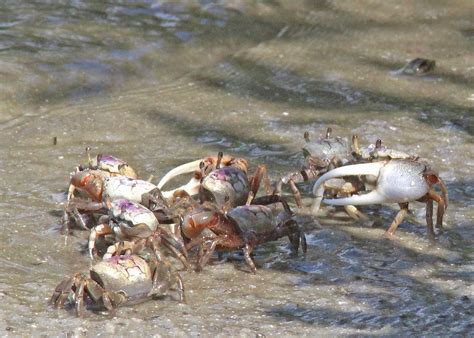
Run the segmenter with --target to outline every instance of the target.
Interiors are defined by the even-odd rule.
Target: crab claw
[[[317,211],[323,198],[324,188],[322,184],[329,179],[354,175],[372,175],[377,177],[377,181],[375,189],[366,194],[337,199],[325,199],[324,203],[343,206],[348,205],[360,205],[390,203],[404,203],[420,199],[428,193],[430,187],[424,176],[428,166],[422,163],[412,160],[391,160],[340,167],[330,171],[319,178],[313,186],[313,193],[316,197],[313,207],[313,211]]]
[[[196,172],[196,171],[200,170],[200,165],[202,161],[201,159],[199,160],[193,161],[179,166],[173,169],[163,176],[163,177],[157,185],[159,189],[162,189],[164,185],[171,180],[176,177],[184,174]],[[186,191],[189,195],[193,195],[197,194],[199,190],[200,180],[194,177],[186,184],[180,187],[171,191],[163,192],[166,195],[171,194],[177,190],[182,190]]]

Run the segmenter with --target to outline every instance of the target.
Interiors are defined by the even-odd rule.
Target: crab
[[[399,203],[400,209],[394,220],[385,234],[387,238],[392,238],[397,228],[407,214],[409,203],[415,201],[426,202],[426,217],[428,238],[432,243],[435,239],[435,234],[433,228],[433,201],[438,202],[436,226],[442,230],[443,217],[448,204],[448,191],[443,181],[433,169],[425,162],[418,159],[409,158],[407,159],[388,159],[380,161],[345,166],[334,169],[321,176],[313,186],[313,193],[316,198],[312,210],[317,213],[322,200],[327,204],[344,206],[351,205],[361,205],[391,203]],[[376,178],[374,189],[369,193],[336,199],[323,199],[324,189],[324,182],[330,179],[354,175],[370,175]],[[441,194],[438,194],[434,188],[436,184],[440,186]]]
[[[266,173],[266,169],[265,165],[259,165],[252,177],[248,178],[248,162],[244,159],[225,156],[220,151],[217,157],[210,157],[184,164],[168,172],[157,185],[160,189],[173,178],[184,173],[194,172],[194,176],[187,184],[168,192],[183,192],[189,195],[198,195],[201,202],[211,202],[216,204],[220,209],[225,210],[239,205],[243,205],[254,198],[263,178],[267,195],[271,192],[270,184]]]
[[[182,224],[182,233],[190,242],[186,245],[190,249],[197,246],[201,248],[196,267],[197,271],[201,271],[215,250],[219,252],[242,249],[245,260],[252,272],[256,274],[256,267],[250,255],[255,247],[260,244],[276,240],[287,235],[292,246],[293,254],[297,254],[300,244],[304,254],[307,249],[306,239],[304,233],[298,224],[292,217],[292,213],[286,201],[279,196],[274,195],[257,198],[252,202],[257,204],[250,204],[236,207],[224,212],[209,203],[205,203],[199,208],[191,210],[184,216]],[[275,216],[272,209],[267,204],[282,203],[285,210],[284,215]]]
[[[71,184],[78,190],[84,193],[88,198],[75,197],[68,200],[65,210],[65,215],[62,223],[70,227],[69,215],[72,213],[77,223],[82,229],[88,229],[89,227],[83,218],[82,212],[104,212],[107,208],[105,204],[105,200],[127,199],[144,205],[158,214],[165,215],[165,210],[168,205],[166,198],[172,197],[172,193],[162,192],[152,183],[147,181],[121,176],[108,177],[103,175],[103,172],[99,170],[85,170],[74,175],[71,180]]]
[[[325,137],[319,138],[314,142],[310,141],[309,132],[304,133],[305,144],[302,149],[303,154],[305,159],[305,163],[299,171],[289,173],[280,179],[276,186],[274,194],[281,195],[283,185],[288,184],[294,196],[296,205],[301,209],[302,205],[301,193],[295,184],[314,180],[318,177],[331,169],[348,163],[352,160],[351,153],[351,148],[347,139],[342,137],[332,137],[332,128],[327,128]]]
[[[140,204],[126,199],[120,199],[112,201],[107,201],[109,211],[107,216],[101,217],[101,223],[90,230],[88,246],[90,257],[94,260],[98,257],[96,246],[97,237],[111,235],[115,239],[114,244],[109,246],[105,255],[106,258],[121,252],[123,250],[133,251],[134,246],[145,246],[149,247],[159,256],[158,251],[162,243],[175,257],[179,259],[185,268],[189,268],[187,253],[181,238],[170,232],[167,228],[160,225],[153,212]],[[127,243],[124,249],[123,240]]]
[[[84,201],[77,201],[75,197],[76,190],[96,202],[102,201],[102,196],[104,181],[112,177],[125,177],[131,179],[136,179],[137,175],[134,169],[127,164],[126,162],[111,155],[97,155],[95,159],[90,157],[90,147],[86,147],[86,152],[88,159],[88,165],[80,165],[71,173],[71,177],[67,195],[67,200],[63,216],[62,222],[69,232],[71,225],[71,216],[75,219],[77,224],[84,229],[88,229],[86,217],[78,211],[85,206]],[[88,208],[95,210],[100,210],[103,206],[95,205]],[[91,219],[94,217],[88,217]]]
[[[71,182],[68,190],[67,199],[68,201],[72,198],[77,187],[81,187],[81,184],[74,184],[79,182],[83,179],[84,175],[77,175],[83,172],[91,173],[96,176],[101,178],[117,176],[128,177],[134,179],[138,178],[134,169],[128,165],[128,163],[111,155],[106,155],[98,154],[93,160],[90,155],[90,147],[86,147],[86,152],[88,159],[88,165],[86,166],[81,165],[77,167],[71,175]],[[92,187],[88,188],[92,190]]]
[[[392,75],[406,75],[423,76],[428,74],[432,72],[435,68],[436,64],[435,60],[433,60],[422,58],[415,58],[406,64],[398,70],[392,72]]]
[[[410,155],[404,152],[389,148],[382,144],[382,140],[378,138],[375,144],[371,144],[365,148],[361,148],[359,144],[359,135],[352,135],[352,153],[354,160],[350,163],[358,163],[378,161],[388,159],[413,159],[417,160],[418,156]]]
[[[177,286],[178,298],[181,302],[185,302],[184,286],[181,276],[174,270],[169,262],[165,260],[158,260],[152,255],[144,257],[137,255],[122,255],[103,260],[93,265],[89,271],[77,273],[71,277],[67,277],[57,285],[49,302],[50,306],[57,308],[62,308],[66,305],[73,306],[77,316],[84,316],[84,309],[97,310],[106,309],[113,315],[116,308],[122,305],[139,303],[149,299],[155,299],[166,294],[172,287]]]

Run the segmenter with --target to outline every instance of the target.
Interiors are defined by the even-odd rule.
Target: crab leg
[[[386,232],[385,235],[386,237],[391,238],[394,234],[398,227],[401,223],[405,217],[408,212],[408,203],[399,203],[400,209],[400,210],[395,217],[389,228]]]
[[[108,234],[112,234],[113,232],[112,228],[107,224],[99,224],[91,230],[88,243],[89,252],[91,259],[95,259],[96,253],[95,243],[98,236],[103,236]]]

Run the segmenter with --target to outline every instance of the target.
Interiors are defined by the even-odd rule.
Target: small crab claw
[[[404,203],[417,200],[426,195],[430,188],[424,177],[426,166],[425,164],[412,160],[390,160],[370,163],[351,165],[337,168],[327,173],[319,178],[313,187],[313,194],[317,197],[313,206],[313,211],[317,211],[323,197],[324,189],[322,183],[329,179],[339,177],[354,175],[372,175],[377,177],[377,181],[376,188],[367,194],[359,195],[338,199],[330,199],[324,200],[325,203],[335,205],[360,205],[390,203]]]

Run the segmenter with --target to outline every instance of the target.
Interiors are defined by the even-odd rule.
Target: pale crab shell
[[[107,171],[113,174],[122,175],[132,178],[137,178],[137,175],[133,169],[128,164],[128,163],[111,155],[102,155],[98,154],[97,158],[93,159],[91,165],[96,167],[101,170]]]
[[[370,144],[369,146],[361,150],[361,158],[364,159],[407,159],[413,157],[407,153],[382,146],[377,148],[375,144]]]
[[[141,202],[143,193],[147,193],[156,188],[156,186],[150,182],[138,179],[132,179],[127,177],[119,176],[114,177],[109,177],[105,178],[104,183],[104,189],[103,198],[108,198],[112,200],[121,199],[127,199],[138,203]]]
[[[120,225],[128,228],[132,228],[137,225],[144,224],[148,226],[150,233],[156,230],[159,224],[153,212],[138,203],[125,199],[119,199],[111,202],[109,210],[109,216],[113,219]],[[120,227],[114,227],[114,231],[119,238],[124,238]],[[148,235],[144,233],[143,236]]]
[[[347,138],[343,137],[333,137],[327,138],[319,139],[315,141],[306,142],[303,148],[313,156],[322,159],[331,159],[336,156],[342,159],[346,159],[350,157],[351,151],[350,144]]]
[[[137,302],[146,298],[152,288],[152,273],[149,264],[142,258],[136,255],[128,256],[115,256],[101,261],[92,266],[90,270],[91,277],[98,282],[109,292],[114,292],[123,294],[129,303]]]
[[[202,202],[207,201],[214,202],[218,207],[227,206],[232,207],[245,204],[249,195],[249,183],[246,174],[241,170],[234,167],[224,167],[219,169],[216,169],[202,180],[199,192],[199,196]]]

